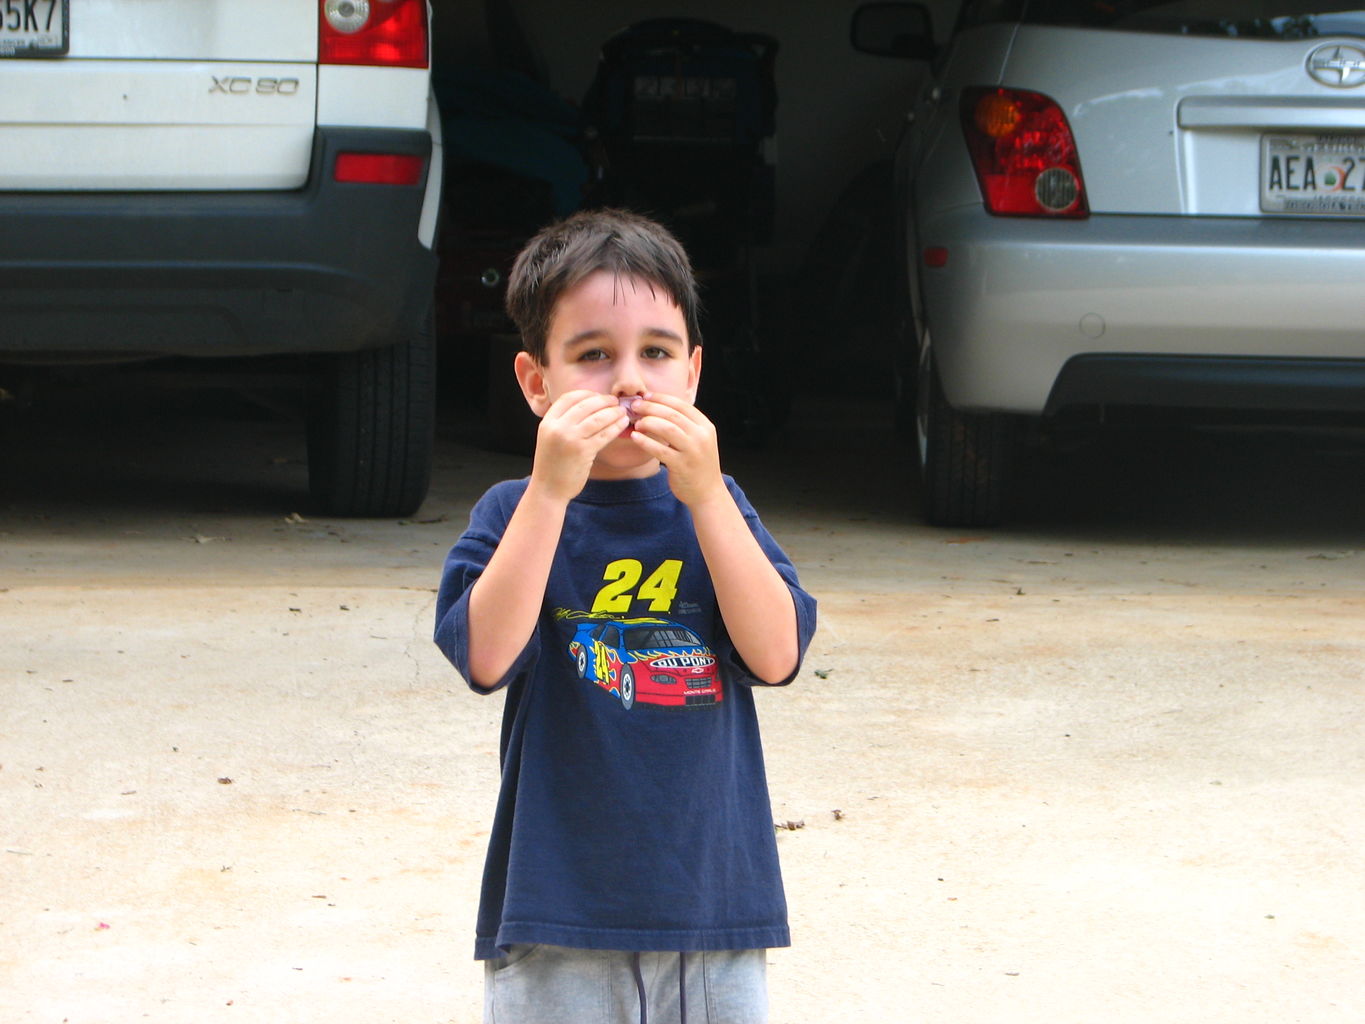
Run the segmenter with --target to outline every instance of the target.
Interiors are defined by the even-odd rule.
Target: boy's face
[[[701,367],[701,347],[689,351],[687,328],[682,310],[664,290],[639,279],[598,271],[567,291],[557,301],[551,319],[543,366],[524,352],[517,359],[517,375],[534,414],[542,417],[562,394],[582,390],[621,397],[666,394],[695,402]],[[596,456],[594,475],[643,475],[653,472],[657,464],[623,433]]]

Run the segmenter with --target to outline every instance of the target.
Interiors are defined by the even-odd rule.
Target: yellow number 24
[[[621,559],[608,563],[602,579],[609,581],[598,593],[591,610],[595,613],[628,613],[633,599],[650,600],[649,611],[668,612],[677,593],[677,586],[683,564],[681,560],[667,559],[641,583],[644,570],[642,563],[634,559]]]

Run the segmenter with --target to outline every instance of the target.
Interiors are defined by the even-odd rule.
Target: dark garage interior
[[[500,307],[501,282],[518,247],[538,226],[583,206],[623,205],[649,213],[668,223],[686,242],[700,273],[706,310],[707,369],[702,402],[732,439],[757,443],[787,420],[792,394],[818,381],[823,389],[885,394],[888,371],[890,155],[917,65],[857,54],[847,40],[854,2],[829,5],[594,2],[564,18],[559,7],[536,0],[513,5],[491,2],[436,4],[434,84],[443,110],[447,190],[437,322],[447,369],[443,384],[467,401],[487,401],[497,436],[514,445],[525,424],[509,374],[499,374],[512,341]],[[627,96],[628,81],[657,74],[681,96]]]

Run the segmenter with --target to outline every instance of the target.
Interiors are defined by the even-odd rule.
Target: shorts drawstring
[[[631,965],[634,978],[636,984],[640,1007],[639,1020],[641,1024],[648,1024],[647,1000],[641,965],[641,956],[640,952],[634,952],[632,958]],[[679,1000],[680,1024],[686,1024],[687,1019],[686,1002],[686,972],[685,953],[679,952],[678,986]]]
[[[685,952],[679,952],[679,998],[680,1024],[686,1024],[687,1019],[686,1004],[686,979]]]
[[[634,952],[632,960],[632,968],[637,988],[640,1006],[639,1024],[648,1024],[646,995],[641,968],[641,956],[640,952]]]

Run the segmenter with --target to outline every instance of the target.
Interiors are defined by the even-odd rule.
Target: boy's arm
[[[492,689],[500,683],[530,640],[536,625],[567,506],[527,486],[487,566],[471,588],[468,603],[468,658],[469,682],[483,689]]]
[[[484,690],[497,687],[531,639],[537,623],[569,502],[582,490],[597,452],[619,434],[626,416],[613,398],[580,391],[564,394],[549,409],[541,422],[530,480],[489,562],[470,590],[468,606],[468,658],[470,682]]]
[[[749,670],[762,682],[776,684],[792,678],[800,659],[796,608],[790,589],[759,544],[729,490],[723,487],[709,499],[689,505],[698,541],[708,566],[719,609],[733,645]]]
[[[757,540],[726,485],[720,469],[715,426],[694,406],[668,395],[650,396],[647,403],[636,407],[643,415],[632,436],[669,469],[670,484],[679,500],[688,506],[725,625],[734,647],[752,674],[764,683],[782,683],[790,678],[800,662],[800,643],[795,602],[790,589]]]

